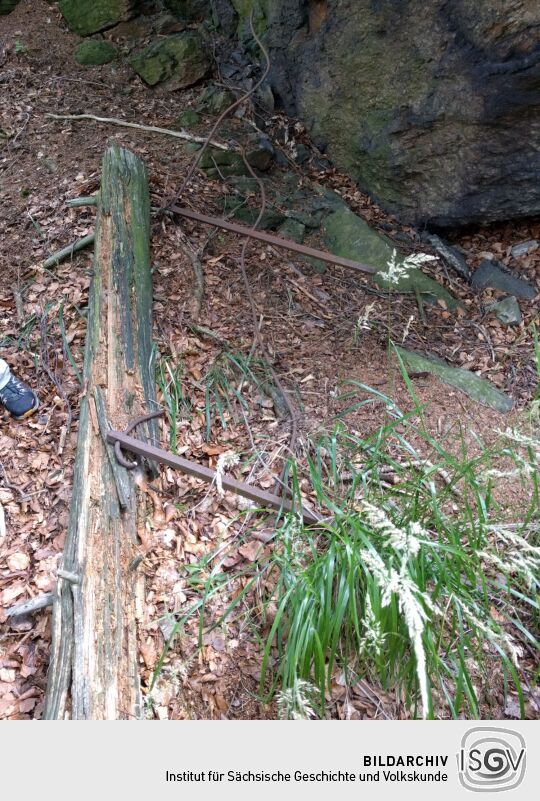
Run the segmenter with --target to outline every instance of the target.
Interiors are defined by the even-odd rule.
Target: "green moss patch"
[[[108,63],[114,60],[117,56],[117,50],[115,46],[109,42],[105,41],[99,41],[92,40],[83,42],[76,48],[74,53],[76,61],[82,65],[100,65]]]

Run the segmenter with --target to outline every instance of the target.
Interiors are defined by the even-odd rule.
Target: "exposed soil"
[[[64,201],[97,191],[102,155],[109,141],[116,141],[142,157],[149,171],[153,205],[157,206],[179,186],[192,156],[183,143],[168,137],[88,122],[58,122],[45,115],[89,112],[172,129],[177,114],[194,103],[202,87],[172,94],[149,90],[123,65],[83,68],[72,59],[78,37],[68,32],[55,6],[23,0],[11,15],[0,18],[0,96],[1,356],[40,393],[41,409],[29,422],[16,423],[3,413],[0,431],[0,501],[5,512],[6,536],[0,543],[0,718],[39,718],[42,712],[50,632],[50,609],[10,623],[4,613],[15,603],[53,589],[68,520],[80,387],[75,368],[81,369],[85,334],[84,312],[91,275],[91,255],[86,251],[53,270],[43,270],[42,261],[54,251],[93,230],[94,208],[67,209]],[[481,373],[514,398],[516,412],[504,418],[427,375],[412,379],[429,430],[450,448],[491,442],[530,401],[537,383],[530,324],[538,315],[538,300],[521,302],[523,323],[504,328],[485,308],[497,293],[477,293],[438,262],[430,272],[463,301],[466,311],[455,315],[442,306],[424,306],[425,324],[413,296],[388,297],[337,267],[318,275],[308,263],[254,242],[248,249],[247,268],[263,335],[275,369],[291,391],[299,410],[300,446],[321,431],[329,431],[346,403],[340,400],[344,382],[356,381],[386,394],[405,412],[414,405],[387,348],[388,338]],[[289,441],[289,423],[266,393],[241,388],[249,408],[249,428],[225,411],[226,428],[215,418],[206,437],[204,378],[224,349],[248,354],[253,344],[252,320],[239,269],[240,239],[232,234],[217,232],[203,250],[205,293],[201,314],[194,320],[193,272],[178,226],[199,250],[212,232],[194,223],[155,217],[152,230],[155,341],[160,354],[182,368],[182,386],[192,410],[178,425],[178,453],[212,466],[222,452],[232,450],[241,457],[235,475],[272,489]],[[237,497],[223,497],[194,481],[165,470],[148,491],[155,509],[141,551],[147,601],[140,615],[141,679],[146,689],[171,628],[170,618],[188,611],[212,568],[193,566],[219,546],[229,547],[227,569],[261,559],[267,545],[245,535]],[[246,594],[226,624],[210,629],[248,579],[237,578],[226,594],[211,601],[199,651],[197,615],[173,644],[153,696],[153,716],[176,718],[274,718],[276,709],[261,702],[258,690],[261,645],[243,614],[249,608],[257,620],[260,586]],[[489,227],[453,237],[468,252],[473,268],[490,252],[540,289],[540,248],[517,261],[510,257],[511,246],[540,236],[539,220]],[[401,227],[335,170],[310,171],[310,177],[340,192],[353,209],[407,250],[424,250],[411,229]],[[345,698],[338,681],[332,708],[335,717],[406,716],[398,700],[362,683],[354,698]],[[181,201],[206,214],[221,214],[217,198],[229,189],[198,171]],[[366,405],[343,418],[350,429],[363,436],[384,422],[385,404]],[[506,487],[500,500],[514,510],[525,501],[519,487]],[[355,331],[357,321],[371,302],[370,330]],[[162,443],[170,446],[170,425],[162,423]],[[213,120],[204,116],[197,134],[206,134]],[[253,461],[252,437],[266,467]],[[277,116],[270,122],[270,133],[285,123]],[[246,123],[233,121],[241,136]]]

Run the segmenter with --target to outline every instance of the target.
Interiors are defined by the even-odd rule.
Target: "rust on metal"
[[[134,454],[143,456],[150,461],[164,464],[174,469],[208,483],[213,483],[216,478],[216,471],[210,468],[170,453],[131,436],[125,432],[110,430],[107,434],[107,441],[115,446],[115,451],[117,455],[121,448]],[[300,508],[288,500],[245,483],[223,475],[221,481],[223,488],[255,502],[258,506],[287,511],[298,510],[306,524],[314,524],[320,522],[320,518],[314,513],[304,508]],[[131,430],[143,419],[138,419],[127,428]],[[121,464],[127,461],[127,466],[131,467],[131,463],[121,457]]]
[[[327,263],[344,267],[359,272],[373,274],[377,273],[377,268],[297,243],[293,241],[239,224],[231,222],[223,218],[207,216],[173,204],[168,210],[188,219],[217,227],[273,245],[277,247],[289,250],[321,260]]]

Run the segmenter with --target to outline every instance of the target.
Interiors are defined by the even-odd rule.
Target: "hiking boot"
[[[15,420],[20,420],[29,417],[37,410],[39,403],[37,396],[30,387],[12,374],[8,382],[0,391],[0,401],[5,407]]]

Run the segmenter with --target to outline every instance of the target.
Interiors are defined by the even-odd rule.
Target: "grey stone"
[[[224,211],[231,214],[234,218],[249,226],[254,225],[259,215],[259,209],[250,208],[244,205],[239,204],[237,199],[226,199],[224,206]],[[276,230],[284,221],[284,215],[279,212],[270,209],[266,209],[256,227],[260,230]]]
[[[223,177],[247,175],[248,171],[242,157],[239,153],[208,148],[203,155],[200,162],[201,168],[205,170],[210,177]],[[259,140],[246,151],[246,158],[250,165],[257,170],[264,172],[271,168],[274,158],[273,150],[268,148],[264,140]]]
[[[465,369],[453,367],[437,357],[419,354],[398,347],[397,350],[408,370],[415,372],[428,372],[436,376],[442,381],[460,390],[476,401],[492,408],[502,413],[508,413],[513,407],[513,402],[510,397],[498,389],[490,382]]]
[[[213,85],[206,87],[201,96],[198,105],[199,109],[209,113],[219,115],[233,103],[235,99],[234,95],[229,90]]]
[[[486,288],[494,288],[508,293],[519,298],[531,299],[536,296],[536,291],[532,286],[522,279],[515,277],[505,270],[504,266],[494,260],[484,260],[475,271],[472,276],[471,285],[477,289],[482,290]]]
[[[526,255],[530,252],[537,249],[539,242],[536,240],[529,240],[524,242],[523,242],[516,245],[511,248],[511,256],[514,258],[519,258],[522,256]]]
[[[466,260],[462,254],[455,248],[446,243],[438,235],[426,233],[421,238],[429,243],[452,269],[469,282],[471,273]]]
[[[309,149],[303,144],[297,144],[295,149],[296,151],[294,159],[298,164],[304,164],[310,159],[311,153]]]
[[[154,27],[156,32],[162,35],[166,35],[181,32],[186,29],[188,23],[186,20],[178,19],[170,14],[164,13],[157,18]]]
[[[522,321],[522,316],[519,304],[517,300],[514,296],[510,296],[493,305],[493,308],[497,318],[503,325],[517,325]]]
[[[206,16],[209,4],[206,0],[161,0],[169,12],[179,19],[183,19],[191,21],[200,21]]]

